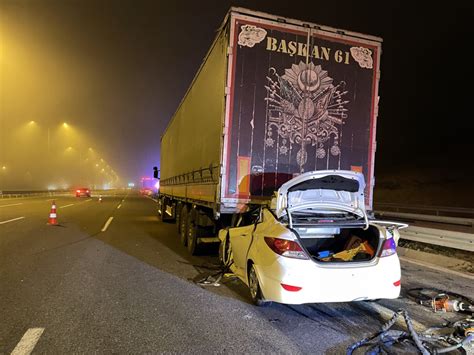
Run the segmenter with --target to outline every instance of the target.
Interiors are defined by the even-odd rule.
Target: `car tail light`
[[[282,288],[286,290],[286,291],[295,292],[299,291],[303,288],[302,287],[289,285],[281,283]]]
[[[306,253],[304,252],[299,244],[293,241],[284,239],[269,237],[264,237],[265,241],[268,246],[276,253],[283,256],[292,258],[301,259],[308,259]]]
[[[80,190],[76,190],[77,193],[80,193]]]
[[[392,255],[396,253],[396,244],[393,238],[390,238],[385,240],[380,254],[380,257],[386,257]]]
[[[397,280],[399,281],[396,281],[392,284],[397,287],[401,285],[401,280]]]

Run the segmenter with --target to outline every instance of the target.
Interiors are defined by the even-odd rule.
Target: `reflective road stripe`
[[[33,350],[39,339],[44,331],[44,328],[29,328],[23,336],[20,341],[10,355],[26,355],[30,354]]]
[[[4,221],[1,221],[0,224],[4,224],[15,221],[20,220],[26,218],[24,217],[20,217],[16,218]]]

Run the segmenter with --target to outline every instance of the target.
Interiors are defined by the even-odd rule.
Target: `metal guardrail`
[[[401,238],[413,241],[421,242],[435,245],[448,247],[467,251],[474,252],[474,234],[460,232],[441,230],[432,228],[418,227],[412,226],[408,228],[401,230],[400,233]]]
[[[33,191],[29,192],[29,191],[8,192],[0,193],[0,199],[18,198],[23,197],[46,196],[58,196],[65,195],[69,196],[74,194],[74,191],[66,190],[61,190],[57,191]],[[116,189],[112,189],[108,190],[92,190],[93,194],[104,193],[108,193],[113,192],[118,190]]]
[[[387,209],[387,208],[395,210],[397,212],[401,212],[405,211],[406,212],[410,211],[425,212],[434,212],[435,215],[441,215],[449,213],[450,214],[455,214],[470,215],[474,216],[474,208],[455,207],[439,206],[410,205],[406,205],[395,203],[376,203],[376,207],[379,209]]]
[[[17,198],[21,197],[42,196],[52,196],[69,193],[70,192],[60,191],[52,191],[50,192],[25,192],[5,193],[1,193],[0,195],[0,199]]]
[[[430,215],[422,214],[409,213],[386,211],[375,211],[375,214],[381,217],[390,217],[420,221],[426,221],[440,223],[448,224],[461,225],[473,227],[474,225],[474,219],[472,218],[451,217],[447,216]]]

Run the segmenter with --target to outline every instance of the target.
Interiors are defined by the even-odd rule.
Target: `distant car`
[[[82,187],[84,188],[80,188],[76,189],[75,194],[76,197],[91,197],[91,193],[89,188]]]
[[[147,196],[151,196],[153,194],[153,190],[150,188],[142,188],[141,190],[140,188],[140,193],[143,195]]]
[[[221,243],[219,253],[221,261],[249,287],[251,297],[255,304],[262,305],[270,301],[288,304],[296,304],[330,302],[344,302],[379,299],[393,299],[399,297],[401,275],[399,259],[396,251],[399,229],[407,226],[400,223],[370,220],[365,210],[364,190],[365,186],[363,174],[350,171],[316,171],[302,174],[282,185],[269,207],[257,207],[244,214],[235,215],[231,227],[218,232]]]

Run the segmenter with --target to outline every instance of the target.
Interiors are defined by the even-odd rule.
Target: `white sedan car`
[[[407,226],[399,223],[369,220],[365,211],[364,190],[365,185],[363,175],[352,171],[318,171],[303,174],[285,183],[279,190],[270,207],[259,207],[247,213],[234,216],[233,227],[219,231],[221,261],[249,287],[252,299],[258,305],[263,305],[270,301],[292,304],[327,302],[345,302],[362,300],[398,298],[400,291],[400,266],[396,248],[399,236],[398,229]]]

